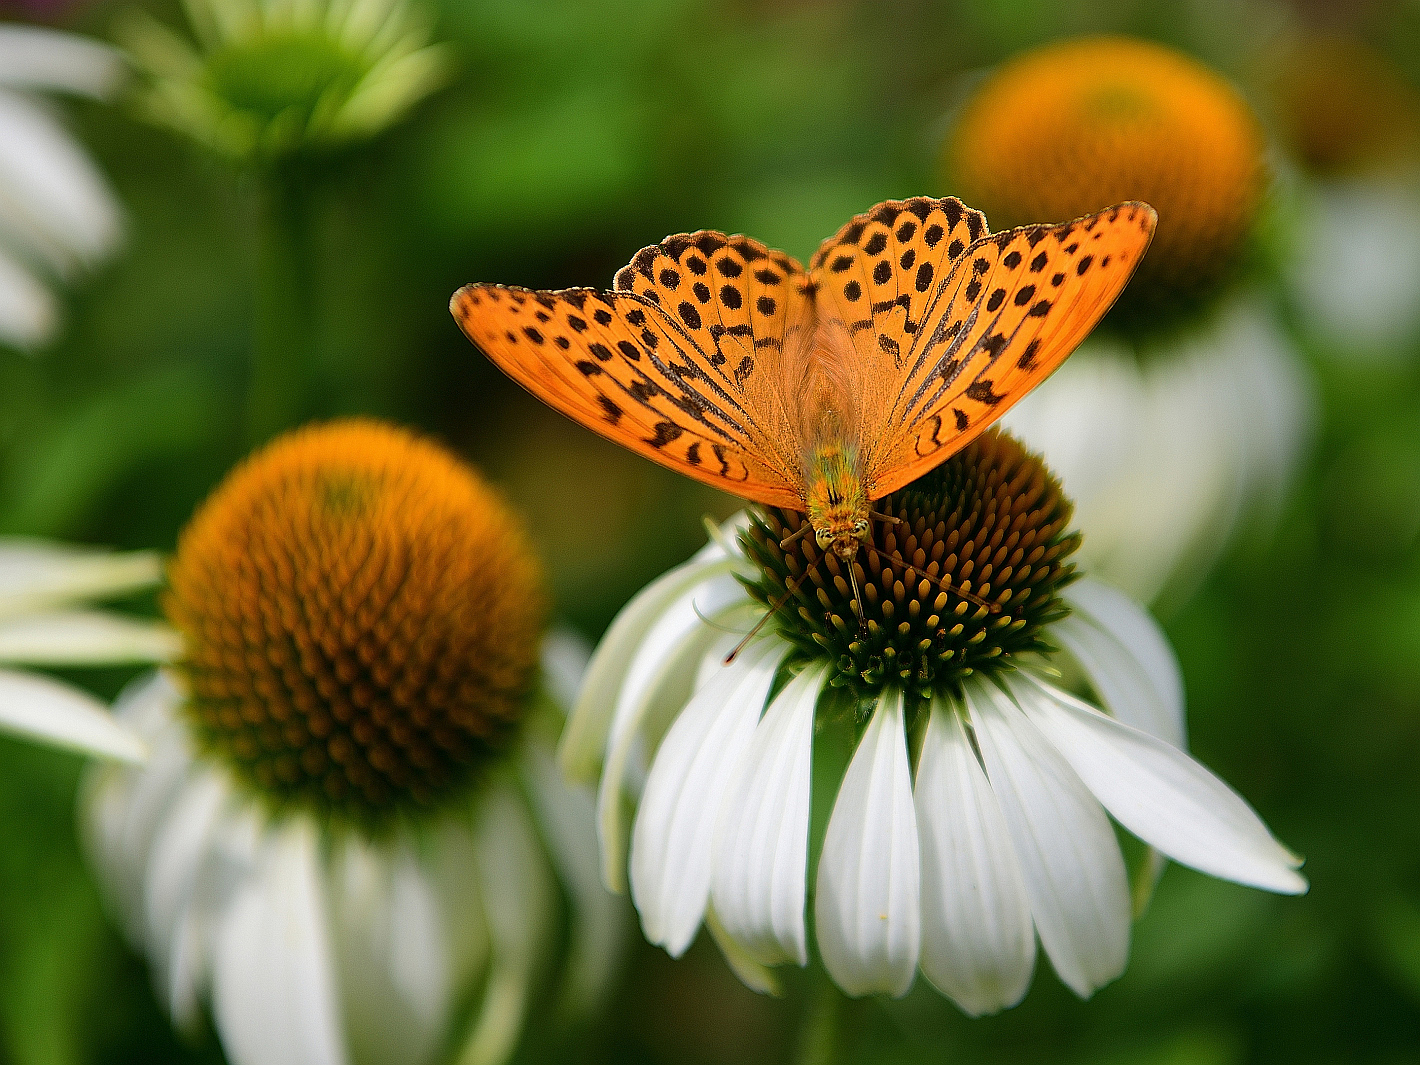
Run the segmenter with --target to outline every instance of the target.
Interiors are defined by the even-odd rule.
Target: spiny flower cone
[[[499,498],[471,469],[432,443],[372,421],[345,421],[300,430],[276,440],[233,471],[199,511],[182,537],[170,573],[165,609],[186,640],[186,654],[179,668],[189,690],[188,712],[200,740],[277,805],[294,804],[377,823],[399,809],[427,808],[464,783],[509,740],[519,722],[535,668],[544,613],[541,575],[523,532]]]

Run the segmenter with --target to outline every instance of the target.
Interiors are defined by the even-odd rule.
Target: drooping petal
[[[972,1017],[996,1012],[1018,1003],[1029,986],[1036,958],[1035,933],[1025,886],[1000,805],[977,758],[958,711],[941,697],[934,698],[918,764],[915,797],[922,852],[922,890],[923,920],[921,969],[930,981]]]
[[[726,933],[742,946],[750,957],[768,966],[792,959],[801,965],[808,963],[804,917],[807,865],[813,727],[816,702],[830,672],[828,663],[814,662],[792,680],[767,708],[727,788],[719,814],[712,857],[711,899]]]
[[[727,666],[721,661],[739,638],[732,634],[708,651],[705,661],[713,663],[711,675],[679,715],[658,748],[635,819],[630,859],[631,889],[647,939],[678,957],[689,946],[700,924],[709,896],[714,834],[722,797],[759,721],[774,675],[791,645],[776,636],[758,639]]]
[[[777,996],[782,993],[781,984],[772,968],[758,961],[724,929],[713,906],[708,906],[705,913],[705,924],[726,962],[737,977],[749,988],[757,993]]]
[[[45,541],[0,537],[0,618],[53,608],[85,600],[98,599],[155,585],[162,577],[161,559],[156,553],[144,552],[121,553],[79,548]]]
[[[566,890],[571,908],[568,955],[563,965],[563,1000],[569,1013],[575,1016],[591,1009],[609,987],[622,960],[624,935],[628,922],[626,900],[611,893],[602,882],[596,835],[595,801],[590,788],[565,782],[550,752],[530,742],[522,758],[535,815],[549,847],[550,856]]]
[[[69,610],[0,620],[0,662],[47,666],[152,663],[172,661],[181,651],[181,641],[176,631],[164,623],[128,618],[121,615],[95,610]]]
[[[342,1009],[347,1021],[350,1051],[353,1062],[390,1065],[423,1065],[445,1037],[453,993],[447,942],[454,920],[446,917],[409,838],[402,833],[392,840],[369,841],[350,833],[339,837],[331,863],[329,894]],[[456,920],[468,920],[462,909]]]
[[[100,702],[84,691],[54,679],[34,674],[0,669],[0,729],[88,754],[134,763],[143,761],[147,754],[146,746],[134,733],[116,720]]]
[[[164,987],[177,1024],[186,1028],[196,1022],[197,986],[203,979],[209,936],[207,929],[197,927],[195,897],[205,867],[210,863],[216,834],[226,827],[226,814],[234,798],[225,774],[209,771],[195,774],[169,808],[154,836],[143,889],[144,923],[159,985]]]
[[[901,997],[911,987],[921,947],[920,852],[905,729],[903,692],[894,688],[883,692],[845,774],[829,820],[816,878],[815,915],[817,940],[826,970],[843,990],[854,997],[879,992]]]
[[[644,721],[658,703],[684,705],[696,664],[707,646],[720,634],[705,622],[735,604],[750,601],[746,592],[730,573],[730,563],[724,563],[725,568],[680,594],[650,626],[632,661],[617,695],[598,795],[598,822],[605,882],[613,891],[626,891],[626,832],[622,800],[632,752]]]
[[[1011,687],[1022,707],[1108,811],[1127,829],[1174,860],[1212,875],[1285,894],[1305,892],[1307,883],[1295,870],[1300,861],[1276,841],[1253,809],[1224,782],[1177,747],[1107,716],[1070,695],[1027,674],[1012,678]]]
[[[477,831],[479,875],[491,945],[489,970],[482,1002],[456,1059],[458,1065],[502,1065],[515,1049],[527,1009],[530,990],[551,932],[554,889],[528,812],[511,788],[501,787],[483,795]]]
[[[1039,732],[1012,698],[988,681],[975,676],[964,686],[970,717],[992,787],[1000,805],[1020,868],[1040,940],[1063,982],[1082,997],[1088,995],[1123,972],[1127,959],[1130,930],[1130,900],[1126,873],[1118,844],[1105,813],[1071,768]]]
[[[689,590],[720,572],[728,572],[727,554],[717,543],[711,542],[686,563],[666,573],[636,595],[619,612],[597,646],[587,666],[579,694],[561,738],[558,755],[563,772],[574,781],[593,782],[606,748],[619,694],[628,675],[633,657],[660,616]]]
[[[1182,748],[1185,744],[1184,693],[1177,659],[1154,619],[1124,593],[1100,581],[1086,577],[1069,586],[1063,594],[1073,611],[1071,616],[1051,627],[1051,633],[1083,666],[1090,681],[1108,709],[1116,718]]]
[[[63,277],[79,266],[99,262],[117,243],[121,233],[120,210],[107,183],[91,160],[39,104],[23,95],[0,88],[0,184],[7,192],[2,204],[5,232]]]
[[[226,1054],[232,1065],[347,1065],[348,1061],[338,1007],[324,881],[319,861],[317,831],[313,821],[297,816],[267,839],[254,874],[247,879],[230,905],[218,935],[214,962],[213,1012]]]

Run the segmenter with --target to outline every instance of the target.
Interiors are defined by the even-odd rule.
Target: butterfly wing
[[[796,261],[746,238],[704,232],[673,237],[643,250],[617,275],[615,292],[580,289],[544,292],[487,284],[466,285],[451,299],[451,311],[463,331],[496,365],[536,397],[595,432],[680,473],[749,500],[802,509],[802,478],[797,457],[779,425],[784,397],[772,384],[790,325],[804,314],[806,276]]]
[[[811,282],[819,328],[847,364],[837,368],[838,376],[846,378],[861,448],[867,454],[881,430],[883,415],[895,398],[895,385],[925,313],[953,266],[969,246],[987,234],[986,217],[955,198],[919,197],[885,202],[852,219],[820,247],[811,261]]]
[[[907,347],[887,402],[865,419],[865,440],[872,441],[864,477],[873,500],[909,484],[968,443],[1044,379],[1073,351],[1118,297],[1148,247],[1158,217],[1149,205],[1132,201],[1063,225],[1024,227],[984,237],[958,257],[911,332],[897,340]]]

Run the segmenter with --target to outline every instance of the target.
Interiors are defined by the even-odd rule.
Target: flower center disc
[[[349,421],[301,430],[279,439],[235,469],[198,512],[179,542],[164,608],[185,637],[184,675],[191,721],[200,740],[270,799],[376,820],[401,807],[427,807],[461,784],[511,737],[535,668],[543,611],[542,580],[523,533],[499,499],[473,471],[433,444],[377,422]]]
[[[1010,436],[991,429],[928,475],[874,505],[904,524],[873,520],[872,550],[865,543],[855,560],[867,633],[860,635],[858,609],[844,562],[819,548],[811,534],[782,549],[779,542],[801,529],[804,515],[771,508],[753,518],[740,540],[761,574],[746,583],[753,597],[768,605],[781,599],[790,581],[811,570],[776,616],[782,634],[811,657],[833,656],[838,666],[833,682],[868,694],[894,683],[923,698],[943,686],[955,686],[975,670],[1007,668],[1013,655],[1052,649],[1041,639],[1042,628],[1068,612],[1056,592],[1073,578],[1075,567],[1067,558],[1079,545],[1079,533],[1066,533],[1072,507],[1041,460]],[[941,586],[942,581],[998,607],[994,611]]]

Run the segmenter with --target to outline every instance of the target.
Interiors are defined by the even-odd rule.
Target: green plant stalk
[[[840,1059],[839,1034],[843,995],[827,976],[815,965],[813,984],[809,992],[800,1024],[794,1059],[795,1065],[835,1065]]]
[[[306,414],[313,371],[315,283],[309,212],[309,197],[304,174],[297,167],[274,165],[259,174],[260,205],[253,354],[248,385],[247,414],[248,445],[255,447],[296,424]]]

